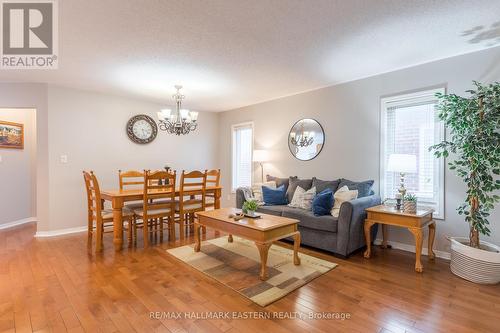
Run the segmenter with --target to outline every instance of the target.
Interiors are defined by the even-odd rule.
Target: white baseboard
[[[414,253],[416,252],[415,247],[414,245],[405,244],[400,242],[388,241],[388,242],[392,247],[392,248],[401,250]],[[450,253],[444,251],[434,250],[435,255],[440,258],[448,260],[450,260]],[[376,239],[373,244],[379,245],[382,243],[382,239]],[[422,254],[424,255],[428,255],[428,251],[427,247],[422,249]]]
[[[47,237],[51,237],[70,234],[83,232],[87,232],[88,230],[88,226],[82,226],[78,227],[69,228],[46,231],[37,231],[35,235],[35,237],[42,238]],[[128,222],[124,222],[123,224],[125,228],[126,227],[128,226]]]
[[[68,228],[55,230],[47,231],[37,231],[35,235],[35,237],[40,238],[47,237],[51,237],[63,235],[76,233],[85,232],[87,231],[87,226],[82,226],[78,227]]]
[[[24,224],[38,221],[36,217],[30,217],[28,218],[27,218],[15,221],[0,224],[0,230],[9,228]]]

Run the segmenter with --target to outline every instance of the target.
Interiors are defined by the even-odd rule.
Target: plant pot
[[[403,206],[403,211],[406,213],[416,213],[417,203],[414,201],[404,201]]]
[[[455,275],[472,282],[482,284],[496,284],[500,282],[500,247],[484,241],[480,242],[481,249],[479,249],[468,246],[469,238],[450,237],[451,245],[451,259],[450,266],[451,270]]]
[[[246,215],[253,217],[257,216],[256,215],[256,211],[247,210]]]

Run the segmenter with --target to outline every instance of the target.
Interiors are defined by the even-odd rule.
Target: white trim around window
[[[231,129],[231,192],[235,193],[237,188],[241,186],[250,186],[253,182],[253,158],[254,136],[254,122],[245,122],[244,123],[232,124]],[[250,143],[246,142],[246,147],[239,147],[236,145],[241,143],[234,141],[240,141],[235,137],[238,131],[243,131],[245,130],[251,130],[251,136]],[[248,173],[250,174],[238,176],[238,173]],[[238,165],[241,161],[245,165]],[[239,149],[243,148],[243,151]]]
[[[397,185],[395,179],[398,175],[392,175],[386,171],[388,156],[392,153],[409,153],[417,155],[417,174],[406,178],[414,177],[411,191],[417,195],[419,206],[433,208],[435,212],[434,217],[438,219],[444,219],[445,205],[445,173],[444,158],[437,159],[428,150],[428,146],[441,142],[445,137],[445,130],[444,123],[438,119],[435,107],[437,103],[436,92],[445,93],[445,87],[381,98],[380,117],[381,128],[380,143],[380,195],[383,200],[391,196]]]

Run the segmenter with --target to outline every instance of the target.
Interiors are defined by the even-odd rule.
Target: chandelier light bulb
[[[198,118],[198,112],[191,111],[190,113],[190,117],[193,122],[196,122]]]
[[[180,112],[181,118],[184,120],[188,119],[189,115],[189,110],[185,109],[181,109]]]

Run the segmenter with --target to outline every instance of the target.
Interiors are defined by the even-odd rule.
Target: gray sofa
[[[343,203],[338,217],[334,217],[330,215],[320,216],[315,216],[312,211],[286,206],[288,205],[264,206],[260,206],[258,211],[263,213],[268,214],[292,218],[299,220],[299,230],[301,233],[301,244],[331,252],[335,255],[346,258],[351,254],[365,247],[364,228],[363,228],[366,215],[365,208],[381,204],[380,196],[374,194],[370,189],[369,195]],[[237,189],[236,194],[236,204],[237,208],[241,208],[245,200],[243,189]],[[377,231],[377,224],[372,229],[372,239],[375,239]],[[279,187],[283,182],[288,188],[288,186],[282,177],[276,181]],[[276,178],[268,176],[268,180],[271,179]],[[340,179],[338,184],[343,185]]]

